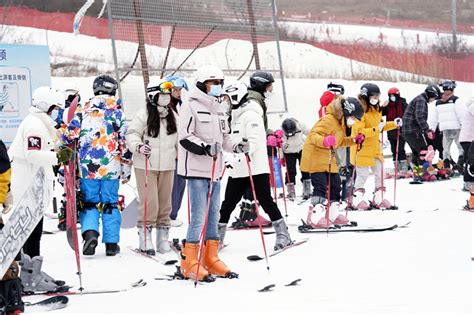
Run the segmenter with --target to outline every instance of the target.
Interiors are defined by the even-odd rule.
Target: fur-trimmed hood
[[[326,114],[329,114],[335,116],[337,120],[341,121],[343,119],[344,115],[343,113],[342,102],[345,99],[341,96],[336,96],[331,103],[327,106],[326,110]]]

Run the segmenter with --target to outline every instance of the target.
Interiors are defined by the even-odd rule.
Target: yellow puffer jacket
[[[368,106],[364,99],[359,96],[358,99],[365,111],[361,121],[357,121],[352,127],[352,137],[355,137],[359,133],[364,134],[365,139],[359,152],[357,155],[357,161],[355,161],[356,148],[355,146],[351,148],[351,153],[350,158],[351,164],[360,167],[364,167],[375,166],[375,160],[376,158],[383,161],[383,155],[381,151],[380,135],[379,124],[382,120],[382,114],[379,107],[375,108],[372,106]],[[397,125],[392,121],[385,123],[384,131],[387,131],[395,129]]]
[[[336,139],[336,143],[337,147],[345,147],[355,145],[352,138],[345,136],[345,126],[343,120],[343,112],[341,103],[342,97],[336,97],[331,104],[327,106],[326,113],[313,127],[307,137],[302,150],[301,170],[310,173],[325,172],[329,172],[329,159],[330,149],[324,147],[323,142],[324,138],[329,135],[334,135]],[[337,173],[338,169],[335,156],[333,157],[331,167],[331,173]]]
[[[4,141],[0,140],[0,204],[4,203],[6,200],[7,193],[9,189],[11,174],[10,162],[8,156],[6,147],[3,142]]]

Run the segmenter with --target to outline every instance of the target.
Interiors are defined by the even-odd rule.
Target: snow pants
[[[375,159],[375,166],[369,167],[356,167],[356,173],[357,175],[354,186],[354,190],[356,190],[364,187],[369,175],[370,170],[371,168],[374,174],[375,188],[378,188],[382,186],[382,163],[379,159]]]
[[[102,216],[102,228],[103,232],[102,239],[102,243],[119,243],[120,239],[120,235],[121,215],[118,209],[117,205],[119,198],[118,191],[120,182],[119,179],[110,180],[80,179],[80,188],[83,195],[83,202],[85,207],[84,211],[80,211],[81,227],[81,232],[83,233],[89,230],[93,230],[99,233],[99,221]],[[98,210],[101,203],[103,211]]]
[[[329,177],[331,181],[330,201],[340,201],[341,197],[341,181],[339,173],[318,172],[311,174],[311,180],[313,188],[313,197],[322,197],[327,199],[327,193]]]
[[[453,142],[454,142],[456,146],[457,146],[459,151],[459,155],[463,155],[463,149],[459,141],[460,129],[456,129],[458,130],[444,130],[443,133],[443,160],[445,159],[449,159],[451,158],[450,149],[451,146]]]
[[[290,182],[294,184],[296,179],[297,170],[296,165],[301,163],[301,157],[302,153],[301,151],[297,153],[284,153],[288,175]],[[301,172],[301,180],[309,179],[310,178],[309,173],[305,172]],[[288,178],[285,178],[285,181],[288,185]]]

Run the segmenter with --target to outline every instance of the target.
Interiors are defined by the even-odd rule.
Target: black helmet
[[[93,89],[94,95],[103,95],[101,94],[110,95],[115,95],[118,88],[118,85],[116,80],[112,77],[108,75],[101,75],[97,77],[96,77],[93,83]]]
[[[433,85],[431,84],[427,86],[425,90],[425,93],[428,98],[432,98],[439,99],[441,96],[441,92],[437,85]]]
[[[284,132],[286,136],[292,136],[296,134],[297,132],[297,121],[293,118],[286,118],[282,123],[282,129]]]
[[[327,90],[333,92],[333,93],[343,95],[345,91],[345,90],[343,85],[330,82],[327,86]]]
[[[380,89],[377,84],[371,83],[366,83],[364,84],[363,84],[360,91],[360,95],[367,99],[371,96],[378,95],[380,94]]]
[[[345,117],[351,116],[355,116],[356,119],[361,120],[364,114],[364,110],[362,106],[356,98],[352,97],[349,97],[342,101],[343,112]]]
[[[448,90],[453,91],[456,87],[457,86],[455,81],[450,80],[446,80],[441,84],[440,85],[444,91]]]
[[[269,84],[274,82],[275,81],[273,76],[271,73],[263,71],[256,71],[251,75],[250,80],[250,89],[261,93],[264,93],[266,89]]]

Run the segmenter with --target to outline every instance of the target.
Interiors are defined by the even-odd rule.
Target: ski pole
[[[384,166],[383,149],[384,144],[383,129],[381,132],[381,141],[382,145],[381,150],[381,154],[382,158],[381,163],[381,199],[383,203],[384,197],[384,188],[385,190],[384,183]],[[374,200],[375,202],[375,197]]]
[[[255,206],[260,233],[261,239],[266,261],[267,268],[268,272],[270,269],[266,247],[262,226],[262,225],[259,213],[259,206],[258,201],[256,196],[255,187],[252,175],[251,167],[250,162],[250,158],[248,153],[245,153],[249,176],[252,192],[255,203]],[[246,138],[242,140],[246,141]]]
[[[188,226],[190,223],[190,215],[191,217],[190,212],[190,196],[189,189],[187,189],[187,198],[188,214]]]
[[[211,197],[213,186],[217,156],[213,156],[212,170],[207,199],[207,207],[205,215],[204,225],[200,235],[200,246],[198,256],[198,265],[196,274],[196,278],[194,284],[195,288],[196,288],[198,280],[199,271],[201,266],[201,260],[204,241],[206,235],[206,231],[208,222],[209,211],[210,209]]]
[[[285,217],[288,217],[287,208],[286,195],[285,186],[283,182],[283,178],[281,178],[282,184],[283,196],[285,211]],[[282,174],[282,171],[281,164],[279,164],[280,178]],[[278,160],[280,160],[280,152],[277,148],[277,154]],[[281,162],[279,161],[278,161],[278,163]]]
[[[395,166],[394,188],[394,198],[393,209],[397,209],[396,204],[396,189],[397,185],[398,167],[399,163],[398,159],[399,149],[400,128],[401,127],[397,127],[397,134],[396,147]]]
[[[147,201],[148,181],[148,173],[149,159],[149,155],[145,155],[145,177],[144,196],[143,200],[144,204],[144,217],[143,222],[144,236],[145,252],[147,247],[146,241],[147,223]],[[145,139],[145,144],[148,145],[149,141]]]
[[[331,197],[330,199],[331,189],[331,168],[334,151],[333,147],[330,147],[329,157],[328,172],[328,194],[327,203],[326,212],[325,216],[327,225],[327,232],[329,228],[329,219],[330,203]]]

